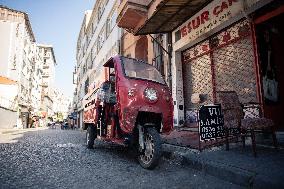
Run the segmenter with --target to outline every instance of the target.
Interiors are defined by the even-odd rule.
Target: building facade
[[[278,0],[204,0],[190,1],[156,0],[149,2],[147,6],[139,1],[130,0],[122,1],[118,21],[122,26],[135,35],[141,35],[163,33],[171,33],[172,45],[171,59],[172,93],[174,101],[174,126],[190,126],[196,105],[192,103],[191,98],[196,94],[203,96],[206,100],[203,104],[211,104],[216,102],[216,91],[236,91],[242,103],[255,103],[260,104],[260,108],[265,117],[273,119],[278,129],[283,129],[283,122],[280,118],[279,112],[283,112],[284,107],[281,98],[283,94],[283,79],[280,73],[283,69],[281,63],[282,59],[280,51],[284,48],[280,45],[283,41],[283,37],[279,34],[284,30],[279,21],[283,18],[283,2]]]
[[[8,78],[12,80],[17,81],[17,89],[13,95],[11,100],[16,104],[17,112],[17,127],[27,127],[29,114],[32,108],[30,104],[31,104],[31,95],[32,83],[31,76],[33,72],[34,64],[34,49],[35,38],[32,31],[29,19],[26,13],[7,8],[7,7],[0,6],[0,15],[1,45],[0,60],[1,64],[0,69],[0,75]]]
[[[69,108],[71,104],[71,98],[68,97],[63,94],[59,89],[55,88],[54,90],[53,103],[53,112],[54,112],[53,116],[54,120],[61,121],[62,121],[68,117],[69,112]]]
[[[120,54],[120,41],[122,33],[120,28],[116,24],[118,1],[98,0],[95,4],[92,11],[86,11],[79,35],[77,43],[77,58],[76,77],[77,77],[75,93],[76,94],[74,98],[75,108],[78,113],[77,119],[79,128],[83,126],[83,97],[88,93],[90,88],[92,89],[94,85],[98,85],[104,77],[105,69],[104,71],[103,65],[111,56],[115,55]]]
[[[34,44],[34,49],[35,53],[34,54],[34,58],[33,71],[31,75],[32,84],[31,93],[31,106],[34,108],[31,110],[33,115],[38,115],[41,110],[41,105],[42,103],[41,98],[42,90],[43,72],[43,60],[41,55],[40,57],[40,51],[36,44]]]
[[[41,105],[41,109],[47,117],[52,117],[54,113],[53,108],[53,102],[55,83],[55,67],[57,63],[56,62],[55,56],[52,45],[38,44],[37,45],[39,55],[42,61],[42,82],[41,87],[42,85],[41,96],[41,101],[42,101]]]
[[[54,84],[55,68],[56,62],[52,46],[48,45],[41,45],[36,43],[28,16],[26,13],[8,8],[0,5],[0,29],[1,33],[0,38],[1,43],[0,60],[0,77],[2,78],[0,98],[3,103],[0,106],[3,115],[11,115],[11,121],[5,127],[11,127],[16,126],[20,128],[25,128],[29,127],[30,121],[32,116],[42,116],[41,112],[46,111],[43,115],[48,114],[52,116],[53,112],[52,95]]]
[[[75,89],[73,98],[73,102],[74,112],[78,113],[77,120],[77,124],[80,128],[83,124],[82,119],[83,114],[82,111],[83,111],[82,102],[84,96],[84,92],[85,92],[83,87],[85,81],[82,80],[82,76],[86,73],[86,58],[85,54],[87,45],[86,36],[87,27],[89,22],[92,11],[88,10],[89,11],[85,11],[84,16],[77,42],[76,57],[76,64],[75,69],[73,75],[73,82],[75,85]]]

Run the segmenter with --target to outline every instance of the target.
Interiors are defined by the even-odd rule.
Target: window
[[[96,44],[96,52],[98,53],[100,49],[100,37],[98,37],[98,38],[95,44]]]
[[[86,82],[85,80],[84,90],[84,94],[87,94],[88,93],[89,83],[89,78],[87,78]]]
[[[18,37],[19,33],[19,22],[16,27],[16,37]]]
[[[96,45],[97,41],[96,40],[92,48],[92,60],[94,60],[96,56],[97,52],[97,45],[96,47],[97,43]]]
[[[92,61],[91,54],[89,54],[89,56],[87,58],[87,65],[88,69],[92,69]]]
[[[44,58],[44,64],[46,64],[46,58]]]
[[[97,15],[98,19],[98,23],[101,18],[103,11],[102,12],[102,7],[99,7],[98,10],[98,17]]]
[[[23,60],[22,68],[24,68],[26,66],[26,62],[24,61]]]
[[[176,33],[175,31],[175,42],[176,42],[181,39],[181,33],[179,29]]]
[[[105,31],[105,30],[106,29],[104,25],[98,37],[98,48],[97,52],[99,52],[99,51],[102,47],[105,41],[106,36]]]
[[[154,40],[153,45],[154,56],[153,61],[153,65],[160,71],[163,76],[164,74],[164,66],[163,61],[164,63],[163,51],[161,45],[163,45],[163,35],[157,34],[155,37],[156,40]]]
[[[13,68],[11,69],[16,69],[16,55],[14,55],[13,62]]]
[[[87,60],[86,60],[84,65],[83,66],[83,75],[87,70],[87,65],[86,67],[87,63]]]
[[[108,18],[106,22],[106,39],[108,37],[111,31],[110,19]]]
[[[114,11],[111,16],[110,27],[111,30],[116,24],[116,12]]]
[[[5,15],[5,13],[3,11],[1,14],[1,18],[4,19]]]
[[[104,25],[101,31],[101,34],[100,34],[102,38],[102,46],[104,42],[105,42],[106,38],[106,26]]]
[[[9,13],[8,14],[8,20],[12,20],[13,15]]]
[[[124,72],[126,76],[131,78],[142,79],[157,82],[163,84],[165,84],[165,82],[162,76],[158,70],[153,66],[149,64],[133,59],[126,58],[122,58],[123,64]]]
[[[93,19],[92,28],[92,33],[96,33],[95,32],[97,26],[96,21],[97,23],[96,18]]]

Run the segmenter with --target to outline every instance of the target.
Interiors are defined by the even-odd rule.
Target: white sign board
[[[217,0],[213,1],[205,7],[179,27],[173,32],[173,38],[175,42],[174,45],[174,51],[180,48],[201,36],[205,34],[209,31],[215,28],[224,22],[235,16],[242,11],[243,4],[242,0]],[[176,32],[180,32],[180,39],[175,39],[176,35],[175,36]]]

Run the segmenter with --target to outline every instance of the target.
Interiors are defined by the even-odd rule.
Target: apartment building
[[[57,65],[54,52],[52,45],[38,44],[37,43],[37,47],[39,52],[39,56],[42,60],[42,82],[41,87],[42,85],[41,98],[42,103],[41,105],[41,109],[47,117],[52,117],[54,113],[53,108],[54,95],[55,79],[55,66]]]
[[[90,86],[91,88],[95,85],[98,84],[101,79],[102,73],[105,71],[103,67],[103,63],[109,59],[112,55],[120,54],[120,42],[122,31],[116,24],[117,13],[117,9],[119,1],[99,0],[95,3],[92,11],[86,11],[79,35],[77,43],[77,52],[76,59],[77,57],[76,77],[77,77],[75,93],[74,98],[75,109],[78,113],[78,125],[82,126],[83,107],[82,104],[83,98],[88,92]]]
[[[16,104],[16,110],[7,110],[5,114],[16,114],[17,119],[16,124],[19,127],[27,127],[28,123],[29,112],[31,111],[32,107],[30,106],[31,100],[30,96],[32,88],[32,83],[31,76],[33,72],[34,64],[34,54],[35,50],[34,46],[35,40],[29,19],[27,14],[23,12],[15,10],[2,6],[0,6],[0,29],[1,33],[0,38],[1,43],[0,60],[0,76],[4,77],[17,82],[17,90],[11,90],[15,93],[11,95],[9,100]],[[3,94],[5,93],[1,93],[0,96]]]

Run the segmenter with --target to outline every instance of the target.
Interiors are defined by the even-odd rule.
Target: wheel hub
[[[142,152],[141,156],[141,160],[143,160],[146,164],[150,162],[152,160],[154,153],[154,144],[152,136],[147,133],[145,136],[145,147],[144,152]]]

